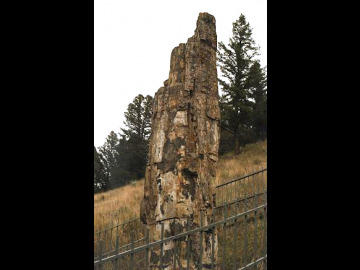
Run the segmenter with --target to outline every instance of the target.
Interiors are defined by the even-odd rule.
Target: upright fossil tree
[[[160,240],[161,224],[164,223],[164,237],[179,233],[186,230],[187,226],[193,228],[200,225],[201,211],[204,215],[203,225],[210,224],[212,217],[212,184],[215,177],[215,165],[218,159],[220,116],[216,61],[217,40],[215,22],[215,18],[207,13],[200,13],[197,21],[197,25],[194,35],[188,39],[187,44],[182,43],[173,49],[171,56],[169,77],[155,95],[153,106],[150,143],[149,148],[149,162],[146,169],[145,177],[144,198],[141,208],[141,220],[149,226],[151,240]],[[202,267],[207,270],[211,265],[211,255],[213,247],[216,255],[217,237],[212,238],[212,232],[208,231],[203,234],[202,244],[198,233],[191,236],[191,254],[190,269],[199,269],[200,245],[203,247],[202,256]],[[185,252],[186,242],[182,240],[177,248],[176,266],[173,266],[174,242],[166,243],[164,247],[164,255],[161,259],[164,269],[181,269],[186,268]],[[158,269],[160,252],[154,251],[150,255],[150,261],[151,269]]]

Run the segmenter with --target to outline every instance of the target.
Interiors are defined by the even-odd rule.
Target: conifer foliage
[[[127,110],[124,114],[125,118],[124,124],[126,128],[121,128],[121,132],[117,134],[113,131],[107,136],[106,141],[103,146],[99,147],[97,155],[103,158],[97,158],[95,163],[95,155],[94,158],[94,177],[99,175],[99,168],[103,168],[105,180],[101,183],[94,179],[94,192],[103,191],[121,186],[126,184],[130,181],[144,177],[145,169],[147,160],[148,144],[150,132],[152,105],[153,98],[149,95],[145,97],[140,94],[134,98],[133,102],[129,104]]]
[[[102,190],[107,190],[108,186],[108,178],[106,170],[104,166],[105,161],[102,156],[102,155],[97,152],[96,147],[94,147],[94,192],[96,193]]]
[[[255,57],[259,55],[259,47],[256,46],[252,36],[252,29],[242,13],[238,20],[233,23],[232,35],[227,46],[221,41],[218,45],[218,63],[223,79],[218,79],[223,94],[220,99],[221,119],[221,131],[222,129],[220,148],[220,153],[233,150],[236,155],[240,152],[240,146],[266,137],[266,106],[267,102],[266,79],[266,70],[261,68],[259,60]]]

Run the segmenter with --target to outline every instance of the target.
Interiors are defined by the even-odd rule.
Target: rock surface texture
[[[161,222],[164,226],[164,238],[199,226],[201,222],[201,212],[204,212],[203,225],[211,224],[213,203],[212,196],[212,184],[215,177],[215,166],[218,156],[219,139],[220,134],[219,125],[220,117],[216,61],[217,37],[214,17],[207,13],[200,13],[197,22],[197,26],[194,34],[185,44],[181,44],[172,51],[171,56],[169,77],[155,95],[154,99],[149,152],[149,163],[146,168],[144,194],[141,210],[141,220],[149,226],[151,240],[159,240],[161,236]],[[186,269],[186,244],[185,240],[165,244],[162,262],[164,269]],[[207,269],[211,267],[211,254],[213,247],[216,255],[217,237],[212,238],[212,231],[203,233],[202,268]],[[200,233],[191,236],[191,251],[190,269],[199,269],[200,256]],[[150,258],[151,269],[159,269],[160,251],[151,251]]]

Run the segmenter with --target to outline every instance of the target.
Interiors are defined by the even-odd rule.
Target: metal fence
[[[122,252],[130,249],[132,243],[136,247],[145,243],[145,225],[141,222],[140,218],[135,218],[128,221],[105,229],[94,233],[94,260],[99,259],[99,256],[104,257],[115,254],[115,252]]]
[[[215,187],[215,204],[211,220],[211,224],[204,226],[202,222],[196,227],[188,227],[186,231],[174,232],[172,236],[165,237],[162,233],[160,240],[150,241],[148,230],[138,218],[94,234],[94,251],[95,255],[94,262],[94,269],[100,270],[137,269],[154,269],[149,267],[149,257],[152,252],[159,252],[159,269],[166,269],[162,262],[164,255],[164,246],[172,241],[176,245],[171,254],[173,262],[172,269],[190,269],[190,262],[196,261],[197,269],[266,269],[267,263],[267,250],[266,246],[267,236],[267,170],[266,168],[240,178],[229,181]],[[193,242],[191,237],[196,234],[202,239],[203,235],[210,232],[217,235],[218,242],[217,247],[217,257],[213,248],[211,249],[211,263],[204,266],[201,255],[197,258],[191,253]],[[165,224],[160,221],[159,226],[163,229]],[[185,266],[180,261],[185,261]],[[200,251],[204,251],[202,245]],[[203,217],[203,213],[199,214]],[[214,247],[214,243],[210,246]]]

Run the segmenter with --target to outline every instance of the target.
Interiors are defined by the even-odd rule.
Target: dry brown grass
[[[144,178],[129,185],[106,192],[94,195],[94,231],[99,231],[117,224],[117,222],[122,223],[132,218],[139,217],[140,205],[143,195]],[[229,153],[221,157],[217,163],[217,174],[214,185],[217,185],[261,169],[266,166],[267,156],[267,141],[263,141],[252,144],[250,144],[243,148],[240,154],[236,155]]]
[[[219,161],[217,163],[217,168],[216,177],[214,185],[217,185],[259,170],[263,167],[266,167],[267,155],[267,140],[247,145],[244,147],[239,155],[235,155],[232,153],[228,153],[220,157]]]
[[[143,193],[144,179],[133,182],[132,184],[106,192],[97,194],[94,195],[94,232],[110,227],[118,222],[123,222],[136,217],[139,217],[140,207],[140,202],[143,197]]]

